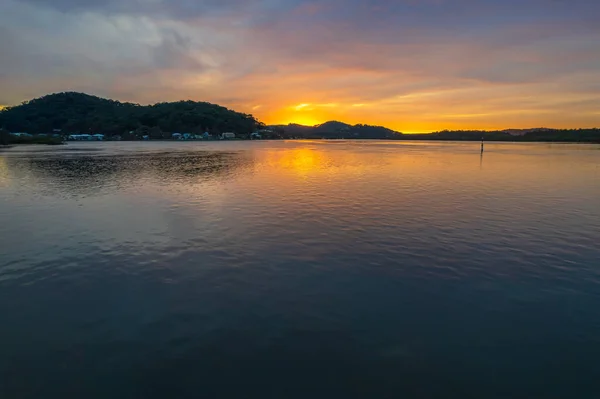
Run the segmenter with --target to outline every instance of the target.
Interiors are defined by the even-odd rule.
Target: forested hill
[[[183,101],[170,103],[163,103],[147,106],[110,100],[75,92],[67,92],[49,95],[0,111],[0,127],[13,132],[44,133],[51,132],[55,129],[60,129],[65,133],[100,133],[108,135],[122,134],[142,127],[155,128],[154,131],[200,133],[206,131],[213,133],[227,132],[246,133],[254,131],[260,124],[253,116],[233,111],[224,107],[204,102]]]
[[[277,125],[271,126],[271,128],[280,129],[285,132],[286,136],[301,138],[315,138],[338,139],[399,139],[403,134],[381,126],[375,126],[362,124],[352,125],[336,121],[330,121],[319,125],[313,126],[308,126],[296,124],[282,125]]]

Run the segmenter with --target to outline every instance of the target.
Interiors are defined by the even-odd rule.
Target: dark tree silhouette
[[[114,101],[80,93],[67,92],[49,95],[0,111],[0,125],[11,131],[15,131],[33,133],[50,133],[55,129],[60,129],[63,134],[74,133],[101,133],[109,136],[121,135],[125,138],[137,138],[138,133],[152,134],[153,138],[159,137],[158,132],[199,132],[205,129],[211,131],[230,131],[241,134],[253,132],[260,123],[251,115],[233,111],[224,107],[204,102],[184,101],[169,103],[161,103],[149,106]]]
[[[10,135],[8,131],[4,129],[0,129],[0,145],[8,145],[10,142]]]

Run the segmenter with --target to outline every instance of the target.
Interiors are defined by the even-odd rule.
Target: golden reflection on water
[[[439,153],[433,158],[428,150],[414,151],[411,145],[403,148],[397,145],[392,145],[386,149],[382,149],[378,143],[365,145],[356,148],[354,143],[331,144],[314,141],[305,141],[300,147],[268,149],[259,153],[255,167],[259,172],[288,178],[292,175],[300,178],[315,177],[322,175],[343,175],[346,180],[369,173],[384,179],[389,177],[389,173],[407,172],[411,170],[443,172],[444,165],[451,165],[460,169],[471,170],[474,165],[479,165],[480,158],[479,153],[461,155]]]
[[[599,178],[598,146],[490,143],[482,156],[479,143],[379,142],[306,140],[289,142],[266,142],[250,146],[242,143],[204,145],[200,148],[181,147],[183,159],[150,154],[131,158],[114,157],[105,162],[86,161],[86,166],[64,160],[72,159],[55,154],[31,159],[17,152],[0,155],[0,187],[9,186],[19,175],[33,185],[43,181],[45,187],[69,192],[90,194],[118,189],[133,196],[155,196],[214,205],[218,209],[230,199],[244,192],[247,198],[268,192],[273,197],[304,191],[324,196],[345,192],[351,196],[362,193],[371,197],[394,196],[389,200],[410,202],[412,198],[404,198],[408,190],[430,196],[443,196],[450,192],[464,191],[474,195],[490,192],[523,194],[531,190],[554,191],[557,184],[597,190]]]
[[[456,143],[336,142],[315,141],[292,142],[286,147],[266,148],[257,151],[254,168],[256,179],[268,181],[278,186],[280,195],[299,181],[310,181],[328,192],[353,187],[357,190],[378,190],[382,187],[419,187],[433,195],[459,190],[466,190],[474,194],[490,191],[523,192],[542,189],[549,192],[555,187],[557,180],[566,185],[579,184],[589,172],[598,170],[598,159],[590,156],[590,146],[560,146],[496,143],[487,145],[484,154],[480,153],[479,143]],[[586,173],[582,175],[573,172],[573,155],[581,154],[577,161],[577,168]]]
[[[291,172],[301,177],[304,177],[310,174],[325,170],[330,163],[327,155],[322,151],[312,148],[297,148],[295,149],[275,150],[266,152],[261,162],[263,167],[269,168],[282,169],[288,172]]]
[[[185,229],[176,229],[181,224],[191,229],[210,230],[226,225],[225,234],[235,235],[242,228],[266,221],[273,224],[285,219],[287,228],[302,224],[306,218],[313,218],[324,229],[333,220],[344,221],[344,229],[383,220],[393,220],[396,225],[417,221],[424,227],[433,220],[452,226],[482,218],[504,217],[522,222],[537,223],[541,206],[597,212],[595,203],[588,199],[600,197],[600,159],[591,146],[489,145],[482,157],[478,145],[420,143],[303,142],[265,143],[217,143],[192,149],[184,143],[170,154],[140,152],[139,156],[123,156],[117,153],[109,157],[85,154],[81,157],[56,153],[34,156],[16,152],[0,156],[0,198],[19,207],[26,201],[37,204],[33,194],[59,199],[68,211],[83,204],[98,211],[80,216],[107,231],[117,225],[138,224],[169,232],[165,237],[186,237]],[[125,215],[139,208],[135,216],[92,220],[96,215],[115,214]],[[144,214],[141,209],[159,209],[153,214]],[[121,144],[143,149],[146,144]]]
[[[4,157],[0,156],[0,187],[5,187],[9,185],[10,183],[9,170],[8,166]]]

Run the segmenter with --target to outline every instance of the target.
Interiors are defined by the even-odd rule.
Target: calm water
[[[489,144],[482,158],[477,143],[320,142],[140,143],[88,143],[54,147],[17,147],[0,152],[0,398],[278,398],[600,398],[600,145]]]

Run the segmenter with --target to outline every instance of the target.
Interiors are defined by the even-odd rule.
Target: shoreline
[[[68,145],[72,143],[84,143],[88,144],[109,143],[141,143],[145,142],[158,143],[213,143],[236,142],[287,141],[334,142],[431,142],[468,143],[481,143],[481,140],[474,140],[430,139],[416,138],[388,139],[348,138],[333,139],[313,138],[283,138],[281,139],[247,140],[113,140],[91,141],[64,141],[60,143],[27,142],[15,143],[11,143],[7,145],[0,145],[0,148],[8,148],[19,145],[46,145],[53,146]],[[581,144],[600,145],[600,141],[592,141],[538,140],[485,140],[484,143],[507,143],[524,144],[529,143],[552,144]]]

